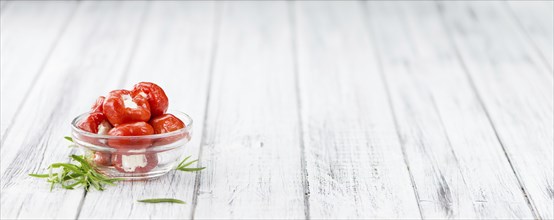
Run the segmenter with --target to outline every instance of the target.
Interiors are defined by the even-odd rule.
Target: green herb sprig
[[[78,146],[76,145],[75,144],[72,137],[66,136],[64,136],[64,139],[72,143],[71,145],[68,145],[68,148],[75,148]]]
[[[177,170],[183,171],[186,172],[192,172],[199,171],[205,169],[205,167],[187,167],[194,163],[198,161],[199,160],[194,160],[187,163],[185,162],[192,156],[189,156],[184,159],[184,160],[179,163],[176,169]]]
[[[102,191],[105,189],[105,185],[115,185],[115,181],[124,180],[120,178],[110,178],[96,171],[94,166],[88,162],[84,156],[76,155],[71,155],[70,158],[79,164],[65,163],[53,163],[48,168],[49,172],[46,174],[28,174],[29,176],[39,178],[46,178],[47,182],[51,183],[50,191],[52,191],[55,185],[59,185],[63,188],[71,190],[77,187],[84,187],[88,192],[91,186],[97,190]],[[194,160],[187,163],[187,160],[192,156],[188,156],[184,160],[180,162],[176,169],[185,172],[193,172],[205,169],[205,167],[187,167],[199,160]],[[148,202],[152,203],[161,202],[167,202],[184,203],[182,200],[163,198],[161,199],[151,199],[141,200],[138,202]],[[73,138],[66,136],[63,138],[73,143],[74,143]]]
[[[72,137],[66,136],[64,136],[64,140],[65,139],[71,142],[74,142]]]
[[[153,199],[149,199],[137,200],[138,202],[151,203],[170,203],[187,204],[184,201],[176,199],[170,198],[157,198]]]
[[[92,187],[100,191],[104,190],[105,185],[115,185],[115,182],[123,179],[118,178],[110,178],[96,171],[93,166],[86,160],[84,156],[75,155],[71,155],[70,158],[79,164],[65,163],[54,163],[49,166],[49,174],[29,174],[29,176],[40,178],[46,178],[51,185],[50,190],[52,191],[55,185],[60,185],[62,188],[72,190],[76,187],[83,187],[87,192]]]

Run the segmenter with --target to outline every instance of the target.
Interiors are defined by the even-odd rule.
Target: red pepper
[[[118,171],[126,173],[144,173],[148,172],[154,168],[158,165],[158,159],[157,154],[153,153],[147,153],[143,154],[117,154],[113,155],[112,160],[114,166]]]
[[[106,135],[113,126],[108,122],[106,117],[103,114],[103,103],[106,97],[102,96],[99,96],[96,101],[91,108],[91,115],[95,114],[97,118],[99,113],[103,119],[100,123],[94,122],[94,125],[89,125],[97,129],[91,132]],[[93,161],[98,165],[102,165],[107,166],[111,165],[111,154],[106,152],[95,152],[93,156]],[[99,143],[96,139],[92,139],[95,144],[104,145],[104,144]]]
[[[90,114],[82,121],[78,125],[78,127],[84,130],[92,133],[101,134],[107,134],[112,127],[107,120],[105,116],[102,111],[102,107],[105,97],[100,96],[96,101],[91,108]]]
[[[115,90],[110,92],[108,96],[105,100],[103,104],[103,112],[106,116],[110,123],[116,126],[122,124],[134,122],[147,121],[150,119],[150,107],[147,99],[140,95],[132,96],[131,92],[127,90]]]
[[[104,152],[95,152],[95,154],[93,156],[93,160],[95,164],[99,165],[108,166],[112,165],[112,156],[110,153]]]
[[[97,134],[99,130],[99,126],[106,120],[106,118],[103,113],[99,112],[92,112],[83,120],[78,123],[78,127],[83,130],[93,133]]]
[[[153,117],[164,114],[167,110],[169,102],[167,97],[163,89],[157,85],[153,83],[149,82],[141,82],[134,85],[132,92],[133,96],[141,96],[146,97],[149,103],[152,116]]]
[[[136,136],[149,135],[154,134],[154,130],[153,130],[152,126],[145,122],[134,122],[136,123],[121,124],[116,126],[109,131],[108,135],[115,136]],[[127,139],[110,139],[108,143],[109,146],[120,149],[138,149],[150,147],[152,141],[148,139],[142,139],[131,138]]]
[[[151,119],[149,123],[152,125],[155,134],[159,134],[166,133],[174,131],[181,129],[185,127],[185,124],[178,118],[171,114],[164,114]]]
[[[102,113],[98,112],[92,112],[94,113],[89,113],[89,115],[81,121],[79,122],[77,126],[81,129],[87,131],[91,133],[100,134],[107,134],[108,132],[112,127],[110,123],[106,120],[104,115]],[[87,142],[98,146],[106,146],[106,144],[99,141],[99,139],[88,137],[90,136],[82,135],[84,136],[79,135],[81,139],[82,139]]]
[[[91,112],[98,112],[102,113],[103,111],[103,105],[105,98],[104,96],[99,96],[96,101],[91,108]]]
[[[171,114],[164,114],[151,119],[149,123],[153,126],[154,132],[155,134],[159,134],[172,132],[186,127],[186,125],[178,118]],[[178,135],[157,140],[154,145],[157,146],[169,144],[175,142],[184,138],[190,138],[188,133]]]

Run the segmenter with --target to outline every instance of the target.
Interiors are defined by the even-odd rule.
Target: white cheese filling
[[[103,121],[102,122],[102,123],[98,125],[97,130],[98,128],[98,134],[104,135],[108,134],[108,133],[112,127],[110,123],[106,120],[105,120]]]
[[[133,172],[139,167],[145,167],[147,164],[147,160],[146,156],[142,154],[143,155],[133,155],[125,156],[127,155],[122,155],[122,168],[127,172]]]
[[[146,93],[145,93],[141,91],[139,94],[140,95],[145,98],[148,98]]]
[[[122,98],[124,102],[124,107],[127,108],[138,108],[138,105],[135,103],[130,95],[126,94],[127,95],[122,95]]]

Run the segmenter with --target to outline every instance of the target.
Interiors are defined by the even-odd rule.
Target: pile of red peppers
[[[151,82],[142,82],[135,84],[132,90],[123,90],[125,89],[111,91],[106,97],[100,96],[93,105],[87,117],[79,122],[77,126],[81,129],[91,133],[114,136],[138,136],[167,133],[185,128],[185,124],[178,118],[171,114],[166,113],[169,104],[168,99],[163,89],[159,86]],[[97,165],[110,166],[114,166],[118,171],[128,173],[144,173],[149,171],[156,167],[158,163],[158,159],[156,153],[146,153],[142,155],[138,159],[141,163],[129,167],[130,161],[124,160],[137,160],[136,155],[128,155],[124,153],[118,153],[94,152],[93,160]],[[152,146],[152,140],[147,140],[133,141],[125,139],[109,140],[108,146],[118,149],[145,149]]]

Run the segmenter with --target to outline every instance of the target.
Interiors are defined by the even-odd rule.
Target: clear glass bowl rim
[[[98,139],[126,140],[131,139],[135,140],[146,139],[158,139],[176,136],[187,133],[192,129],[193,123],[193,119],[186,113],[174,110],[170,110],[165,114],[171,114],[182,120],[185,124],[185,128],[170,132],[161,134],[146,135],[138,136],[116,136],[97,134],[86,131],[81,129],[77,126],[77,122],[86,117],[90,112],[83,113],[74,118],[71,123],[72,131],[77,133],[80,135],[91,138]]]

